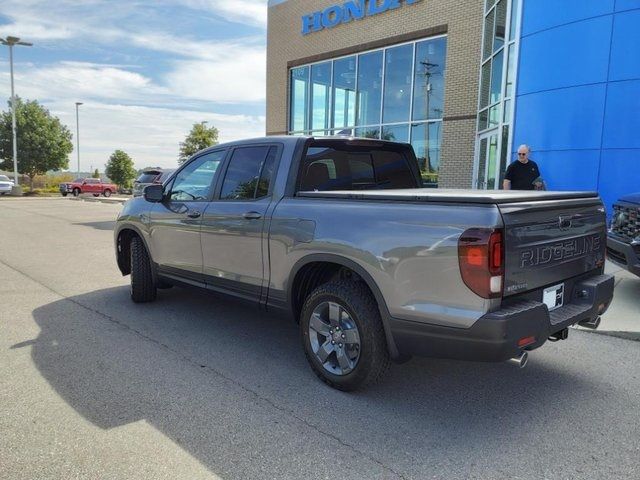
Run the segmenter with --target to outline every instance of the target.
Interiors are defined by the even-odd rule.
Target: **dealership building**
[[[640,0],[291,0],[269,0],[267,60],[267,133],[318,136],[343,134],[410,142],[415,149],[426,185],[453,188],[499,189],[506,167],[520,144],[529,144],[550,190],[598,190],[609,206],[621,194],[640,191]]]

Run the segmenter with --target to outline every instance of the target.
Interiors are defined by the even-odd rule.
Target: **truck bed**
[[[458,189],[435,189],[422,188],[418,189],[378,190],[351,190],[329,191],[309,191],[297,192],[298,196],[309,198],[333,198],[376,201],[425,202],[491,204],[501,204],[538,201],[573,200],[577,199],[598,198],[598,192],[571,191],[561,192],[535,191],[493,191]]]

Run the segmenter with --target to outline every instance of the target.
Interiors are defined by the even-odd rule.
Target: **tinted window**
[[[388,148],[355,147],[348,145],[337,147],[312,147],[308,149],[307,154],[301,166],[299,186],[299,191],[328,191],[333,190],[414,188],[418,186],[405,157],[401,152]]]
[[[140,175],[136,181],[140,183],[153,183],[154,181],[160,174],[159,172],[152,172],[150,173],[144,173]]]
[[[178,201],[202,201],[207,200],[211,192],[216,172],[221,162],[224,158],[226,152],[223,150],[210,153],[202,156],[189,163],[186,167],[179,172],[174,181],[171,190],[171,200]]]
[[[0,181],[9,181],[9,178],[8,177],[4,175],[0,175]]]
[[[276,147],[258,146],[260,147],[249,147],[237,148],[234,152],[225,176],[220,198],[227,200],[244,200],[258,198],[267,195],[275,164]]]

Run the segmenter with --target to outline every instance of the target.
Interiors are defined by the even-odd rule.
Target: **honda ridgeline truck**
[[[270,309],[286,311],[299,323],[303,348],[313,371],[326,383],[341,390],[361,389],[381,378],[391,360],[401,362],[413,355],[496,362],[510,361],[524,367],[528,351],[567,337],[569,326],[577,324],[597,329],[600,316],[612,301],[614,278],[604,274],[606,232],[604,207],[596,192],[564,192],[443,190],[423,189],[417,160],[411,145],[373,140],[346,138],[270,137],[214,146],[195,155],[163,184],[146,186],[143,196],[126,202],[115,227],[116,260],[123,275],[131,275],[131,295],[134,302],[153,302],[159,288],[181,285],[234,295]]]

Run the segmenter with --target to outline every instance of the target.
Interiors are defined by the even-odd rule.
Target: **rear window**
[[[153,183],[154,181],[161,173],[157,172],[145,172],[140,175],[136,181],[139,183]]]
[[[298,191],[361,190],[415,188],[419,187],[404,153],[391,146],[368,146],[345,144],[323,146],[315,145],[308,148],[299,173]]]

